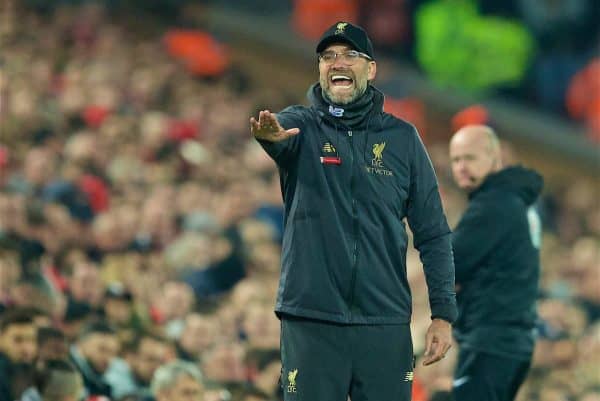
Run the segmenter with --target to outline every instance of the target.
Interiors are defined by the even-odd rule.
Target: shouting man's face
[[[321,54],[319,58],[319,67],[320,85],[326,97],[335,104],[342,105],[349,104],[365,93],[369,82],[376,76],[376,65],[375,61],[369,60],[363,55],[356,57],[348,57],[346,52],[354,50],[345,44],[332,44],[325,49]]]

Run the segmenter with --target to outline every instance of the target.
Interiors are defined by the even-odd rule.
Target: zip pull
[[[350,129],[348,132],[348,136],[351,137],[352,137],[352,132]]]

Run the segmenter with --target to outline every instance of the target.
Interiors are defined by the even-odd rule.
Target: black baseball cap
[[[373,45],[366,32],[364,29],[356,25],[346,22],[341,21],[336,23],[324,32],[317,46],[316,51],[317,53],[321,53],[330,44],[339,42],[349,44],[353,49],[366,54],[373,59],[374,59]]]

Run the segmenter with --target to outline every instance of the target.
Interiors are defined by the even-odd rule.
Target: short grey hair
[[[202,384],[203,379],[202,374],[199,369],[195,364],[181,360],[177,360],[161,366],[155,371],[151,384],[152,394],[156,395],[166,390],[171,389],[182,376],[188,376]]]
[[[487,135],[489,143],[489,151],[492,153],[497,154],[501,151],[500,142],[498,136],[494,130],[494,129],[488,126],[483,126],[483,130],[486,135]]]
[[[47,401],[57,401],[62,400],[67,396],[74,396],[79,398],[83,395],[84,389],[83,380],[81,375],[74,365],[67,361],[61,360],[49,360],[39,373],[37,388],[42,398]]]

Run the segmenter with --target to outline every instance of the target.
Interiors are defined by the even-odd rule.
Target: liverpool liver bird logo
[[[379,144],[376,143],[374,145],[373,143],[373,147],[372,151],[375,157],[375,160],[378,161],[382,161],[382,154],[386,144],[387,143],[383,142]]]
[[[296,384],[296,377],[298,373],[298,369],[295,369],[295,370],[288,372],[288,381],[290,385],[295,386]]]
[[[296,393],[297,389],[296,388],[296,377],[298,373],[298,369],[294,369],[296,370],[290,371],[288,373],[288,381],[287,392],[290,393]]]
[[[336,36],[338,34],[343,34],[348,23],[344,22],[341,22],[337,24],[336,27],[337,28],[335,32]]]

